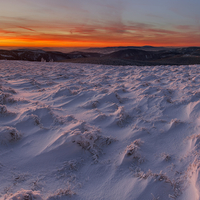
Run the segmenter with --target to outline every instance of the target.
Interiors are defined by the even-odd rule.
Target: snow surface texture
[[[19,200],[48,199],[97,200],[101,199],[118,200],[124,199],[139,200],[173,199],[184,200],[196,200],[200,199],[199,187],[200,183],[199,171],[200,167],[200,66],[157,66],[153,67],[121,66],[108,66],[84,64],[54,63],[43,63],[15,61],[0,61],[0,175],[1,179],[0,190],[0,199]]]

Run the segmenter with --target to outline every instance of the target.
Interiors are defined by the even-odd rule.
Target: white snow
[[[200,200],[200,178],[199,174],[200,164],[200,65],[182,66],[109,66],[86,64],[51,63],[13,61],[0,61],[0,190],[0,199],[18,200],[47,199],[97,200],[101,199],[118,200],[124,199],[144,200],[159,199]]]
[[[5,57],[12,58],[14,56],[10,55],[0,54],[0,56]]]

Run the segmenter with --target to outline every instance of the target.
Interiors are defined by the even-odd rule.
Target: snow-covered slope
[[[200,66],[161,66],[147,67],[128,66],[124,67],[82,64],[52,63],[39,63],[16,61],[0,61],[0,175],[1,179],[0,190],[0,199],[78,199],[93,200],[106,199],[115,200],[128,199],[132,200],[171,199],[198,200],[200,179],[199,175],[200,157]]]

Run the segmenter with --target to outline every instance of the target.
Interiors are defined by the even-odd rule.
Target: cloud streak
[[[17,26],[19,28],[23,29],[34,32],[36,31],[32,29],[27,27]]]

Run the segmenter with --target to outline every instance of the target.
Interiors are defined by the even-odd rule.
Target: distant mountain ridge
[[[59,61],[69,59],[79,58],[88,57],[96,57],[101,56],[97,53],[92,53],[78,52],[65,53],[54,51],[46,51],[38,49],[39,50],[23,49],[20,49],[16,50],[0,50],[0,60],[16,60],[35,61],[41,61],[41,60],[49,62],[50,61]]]
[[[93,48],[87,49],[83,51],[75,51],[68,53],[64,53],[56,51],[46,51],[39,49],[28,49],[6,50],[0,50],[0,60],[13,60],[36,61],[44,61],[48,62],[52,61],[59,62],[76,62],[85,63],[102,64],[131,65],[146,65],[169,64],[200,64],[200,47],[171,48],[161,47],[144,46],[142,47],[113,47],[97,48]],[[99,50],[99,53],[96,51]]]
[[[147,46],[127,46],[111,47],[95,48],[91,48],[85,49],[85,51],[90,52],[94,52],[101,53],[105,54],[112,53],[119,50],[134,49],[144,50],[149,51],[149,50],[152,51],[156,51],[163,50],[172,49],[174,48],[164,47],[156,47],[145,45]]]

